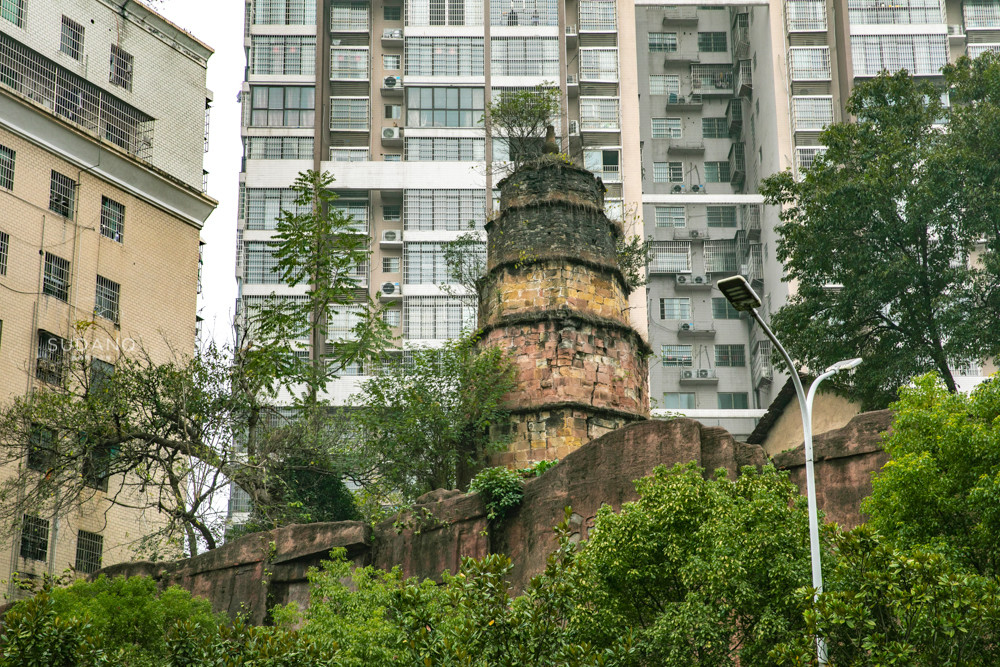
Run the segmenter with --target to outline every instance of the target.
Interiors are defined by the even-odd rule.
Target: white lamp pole
[[[807,399],[794,363],[785,349],[756,310],[761,306],[761,300],[743,276],[735,276],[718,281],[717,286],[736,310],[749,313],[778,350],[788,366],[799,404],[803,427],[809,529],[812,575],[812,584],[817,598],[823,587],[818,524],[818,511],[816,498],[812,434],[812,406],[817,388],[821,381],[840,371],[856,367],[863,361],[859,358],[838,362],[830,367],[812,383]],[[821,637],[816,636],[817,663],[822,666],[827,664],[827,655],[825,643]]]

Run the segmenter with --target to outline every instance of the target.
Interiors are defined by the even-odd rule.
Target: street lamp
[[[825,379],[842,370],[849,370],[863,362],[858,358],[837,362],[831,366],[811,384],[807,399],[797,371],[789,355],[756,310],[762,305],[761,300],[744,277],[738,275],[718,281],[717,286],[724,296],[737,311],[748,312],[779,351],[788,366],[799,403],[803,426],[810,546],[813,585],[817,598],[823,587],[819,540],[818,515],[815,486],[812,432],[812,405],[818,385]],[[816,642],[818,665],[826,665],[827,659],[825,642],[817,635]]]

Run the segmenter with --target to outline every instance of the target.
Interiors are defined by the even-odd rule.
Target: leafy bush
[[[93,667],[113,664],[105,660],[103,651],[98,648],[98,637],[91,626],[79,618],[59,616],[49,590],[44,590],[34,597],[19,603],[4,616],[3,632],[0,636],[0,667]]]
[[[482,470],[472,480],[469,487],[470,491],[479,493],[483,495],[490,520],[502,519],[514,508],[520,504],[523,497],[523,481],[519,472],[505,467],[493,467]]]
[[[557,458],[553,460],[541,460],[536,462],[532,465],[519,471],[523,478],[528,478],[541,476],[542,474],[558,465],[559,461]]]

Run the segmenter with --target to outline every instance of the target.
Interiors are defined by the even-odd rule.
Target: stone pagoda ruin
[[[488,236],[487,273],[481,283],[479,308],[480,344],[510,350],[516,367],[516,389],[506,397],[510,423],[493,427],[495,437],[509,438],[509,449],[497,463],[520,465],[539,460],[561,458],[579,446],[620,427],[648,417],[648,344],[629,322],[627,283],[616,258],[616,243],[624,233],[619,225],[607,219],[603,209],[605,186],[590,172],[549,155],[524,166],[500,182],[500,214],[485,225]]]

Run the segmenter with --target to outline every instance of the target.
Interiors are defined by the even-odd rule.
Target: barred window
[[[698,48],[699,52],[725,52],[727,49],[727,34],[724,32],[698,32]]]
[[[101,568],[102,557],[103,553],[103,536],[99,534],[81,530],[78,533],[75,568],[77,572],[89,574],[95,572]]]
[[[330,147],[330,161],[337,162],[361,162],[370,160],[369,148],[344,148]]]
[[[406,24],[410,26],[481,26],[483,22],[483,11],[482,0],[410,0],[406,5]]]
[[[559,67],[558,40],[554,37],[492,37],[491,42],[491,74],[502,76],[559,76]]]
[[[387,5],[383,7],[383,21],[402,21],[402,6],[389,6]]]
[[[278,263],[273,253],[278,244],[259,241],[246,241],[245,246],[245,261],[244,282],[248,284],[282,284],[281,274],[277,270]]]
[[[398,70],[401,68],[402,60],[402,56],[397,54],[383,54],[383,68],[386,70]]]
[[[49,534],[49,521],[38,517],[26,514],[23,515],[20,545],[20,554],[22,558],[45,562],[47,558]]]
[[[692,345],[661,345],[661,362],[663,366],[669,366],[673,367],[680,366],[684,367],[692,365]]]
[[[96,446],[92,445],[88,447],[83,443],[85,451],[82,468],[83,483],[89,487],[101,491],[107,491],[111,472],[111,462],[118,453],[118,448],[104,445]]]
[[[32,424],[28,434],[27,467],[32,470],[47,472],[52,468],[56,455],[56,431],[36,424]]]
[[[383,220],[387,222],[394,221],[400,221],[402,218],[402,205],[387,204],[383,204]]]
[[[332,205],[332,209],[346,216],[350,216],[352,220],[348,227],[353,231],[358,233],[367,234],[368,230],[369,214],[369,209],[367,200],[358,200],[338,199]]]
[[[672,118],[655,117],[651,118],[652,138],[682,138],[682,122],[681,118]]]
[[[520,0],[516,2],[490,2],[491,26],[558,26],[558,0]]]
[[[264,188],[252,188],[246,190],[244,198],[246,209],[245,214],[246,228],[250,230],[272,230],[276,228],[277,219],[283,209],[295,213],[305,213],[311,209],[308,205],[299,207],[294,204],[298,193],[290,189]]]
[[[706,118],[702,118],[702,130],[703,138],[710,139],[716,139],[720,138],[725,139],[729,139],[729,131],[727,118],[722,117],[710,117]]]
[[[403,303],[403,325],[405,338],[412,340],[431,339],[449,339],[458,337],[462,331],[474,327],[476,322],[476,306],[467,300],[454,297],[405,297]]]
[[[485,204],[486,193],[481,190],[407,190],[404,194],[404,229],[413,230],[456,231],[473,228],[482,229],[486,217]]]
[[[440,284],[449,282],[449,271],[444,256],[444,250],[441,243],[406,243],[404,247],[404,283],[409,284]]]
[[[75,200],[76,182],[69,177],[52,170],[51,173],[49,209],[57,214],[67,218],[73,218],[75,209]]]
[[[658,228],[682,228],[686,226],[685,215],[685,208],[682,206],[655,206],[655,226]]]
[[[235,484],[231,484],[230,489],[230,495],[228,503],[228,515],[230,518],[234,515],[249,513],[252,509],[252,500],[250,494]]]
[[[730,183],[730,170],[728,161],[722,161],[720,162],[705,162],[704,169],[705,181],[709,183],[716,183],[721,182]]]
[[[67,345],[67,340],[43,330],[38,331],[38,345],[36,363],[36,378],[49,384],[62,385],[65,352]]]
[[[401,309],[393,308],[382,311],[383,320],[388,327],[399,327],[401,324]]]
[[[944,23],[943,3],[938,0],[895,0],[891,3],[887,3],[877,0],[848,0],[848,14],[851,25],[897,24],[895,25],[936,24]],[[969,6],[974,6],[976,0],[967,0],[963,4],[967,15]]]
[[[715,363],[717,367],[744,367],[746,364],[745,349],[745,345],[741,344],[727,344],[725,345],[715,345]]]
[[[65,16],[62,16],[60,51],[66,54],[76,60],[80,60],[82,55],[84,36],[84,27],[80,24],[72,20]]]
[[[0,145],[0,188],[13,189],[16,151],[7,147]]]
[[[695,397],[695,393],[679,392],[665,392],[663,395],[663,409],[695,409],[696,405]]]
[[[123,233],[125,210],[124,205],[105,196],[102,196],[100,226],[101,234],[120,243],[123,239]]]
[[[611,32],[617,29],[617,5],[616,0],[581,0],[579,12],[580,22],[580,30],[591,31]]]
[[[620,129],[620,107],[618,98],[590,97],[580,97],[580,111],[581,125],[583,129]]]
[[[717,395],[718,409],[748,409],[749,405],[747,392],[719,392]]]
[[[425,76],[484,76],[484,43],[482,37],[407,37],[405,41],[405,74]]]
[[[682,273],[691,271],[690,243],[684,242],[674,242],[659,241],[651,243],[649,272],[654,273]]]
[[[331,31],[369,31],[369,2],[333,2],[331,6]]]
[[[0,275],[6,275],[9,250],[9,235],[4,232],[0,232]]]
[[[793,130],[798,131],[820,131],[827,125],[833,122],[833,106],[832,97],[828,96],[809,97],[799,96],[792,98],[792,110]]]
[[[683,166],[681,162],[653,162],[653,183],[683,183]]]
[[[660,319],[674,319],[687,320],[691,318],[691,307],[690,298],[660,298]]]
[[[723,228],[731,228],[736,226],[736,206],[706,206],[707,223],[708,227]]]
[[[649,75],[650,95],[679,95],[680,91],[680,77],[677,75]]]
[[[385,153],[383,156],[383,160],[387,162],[402,162],[402,154],[398,153]]]
[[[312,159],[314,146],[312,137],[255,137],[247,138],[247,158],[252,159],[275,160],[301,160]]]
[[[705,262],[706,272],[711,273],[736,273],[738,266],[735,242],[730,239],[726,240],[705,241],[703,250]]]
[[[369,79],[369,47],[331,47],[330,79],[365,80]]]
[[[383,273],[400,273],[401,258],[397,257],[393,257],[383,256],[382,261],[382,269]]]
[[[485,139],[481,138],[405,138],[405,155],[407,161],[483,161],[485,157]]]
[[[433,87],[408,87],[406,91],[407,101],[407,127],[477,127],[481,122],[484,110],[484,88]]]
[[[16,26],[20,27],[24,27],[24,14],[25,0],[0,0],[0,17],[10,22]]]
[[[250,73],[260,75],[313,75],[315,71],[316,43],[315,37],[295,36],[276,36],[254,35],[252,39]]]
[[[130,91],[132,90],[133,68],[133,56],[116,45],[112,44],[110,54],[110,69],[109,82]]]
[[[691,66],[692,84],[693,89],[697,91],[703,89],[732,89],[733,72],[732,65],[700,64]]]
[[[884,69],[890,72],[906,69],[911,75],[922,76],[939,74],[942,67],[947,63],[948,47],[947,43],[948,37],[943,35],[851,35],[851,50],[855,77],[874,76]]]
[[[313,87],[295,86],[251,86],[251,108],[250,125],[258,127],[312,127],[314,123],[315,92]]]
[[[316,4],[315,0],[253,0],[253,23],[261,25],[314,25]]]
[[[120,284],[98,275],[96,282],[95,309],[94,314],[112,321],[117,327],[119,320]]]
[[[362,304],[339,305],[331,309],[328,315],[327,326],[327,338],[331,341],[341,341],[356,340],[354,329],[365,317],[367,307]]]
[[[1000,28],[1000,9],[994,1],[990,0],[966,0],[963,3],[963,12],[966,28],[977,29],[981,28],[992,29]]]
[[[826,13],[826,4],[824,0],[786,0],[786,16],[789,31],[801,31],[826,30],[827,26]]]
[[[44,258],[44,270],[43,293],[57,298],[64,301],[68,301],[68,292],[70,276],[70,262],[47,251]]]
[[[369,98],[344,98],[330,97],[331,114],[330,125],[330,130],[366,130],[369,126]]]
[[[793,47],[789,49],[789,60],[790,78],[795,81],[831,80],[831,69],[830,50],[828,46],[822,47]]]
[[[585,48],[580,50],[580,81],[618,81],[618,48]]]
[[[678,47],[677,33],[650,32],[648,35],[648,47],[650,52],[676,52]]]
[[[740,319],[740,312],[734,308],[730,302],[724,297],[713,297],[712,301],[713,319]]]

